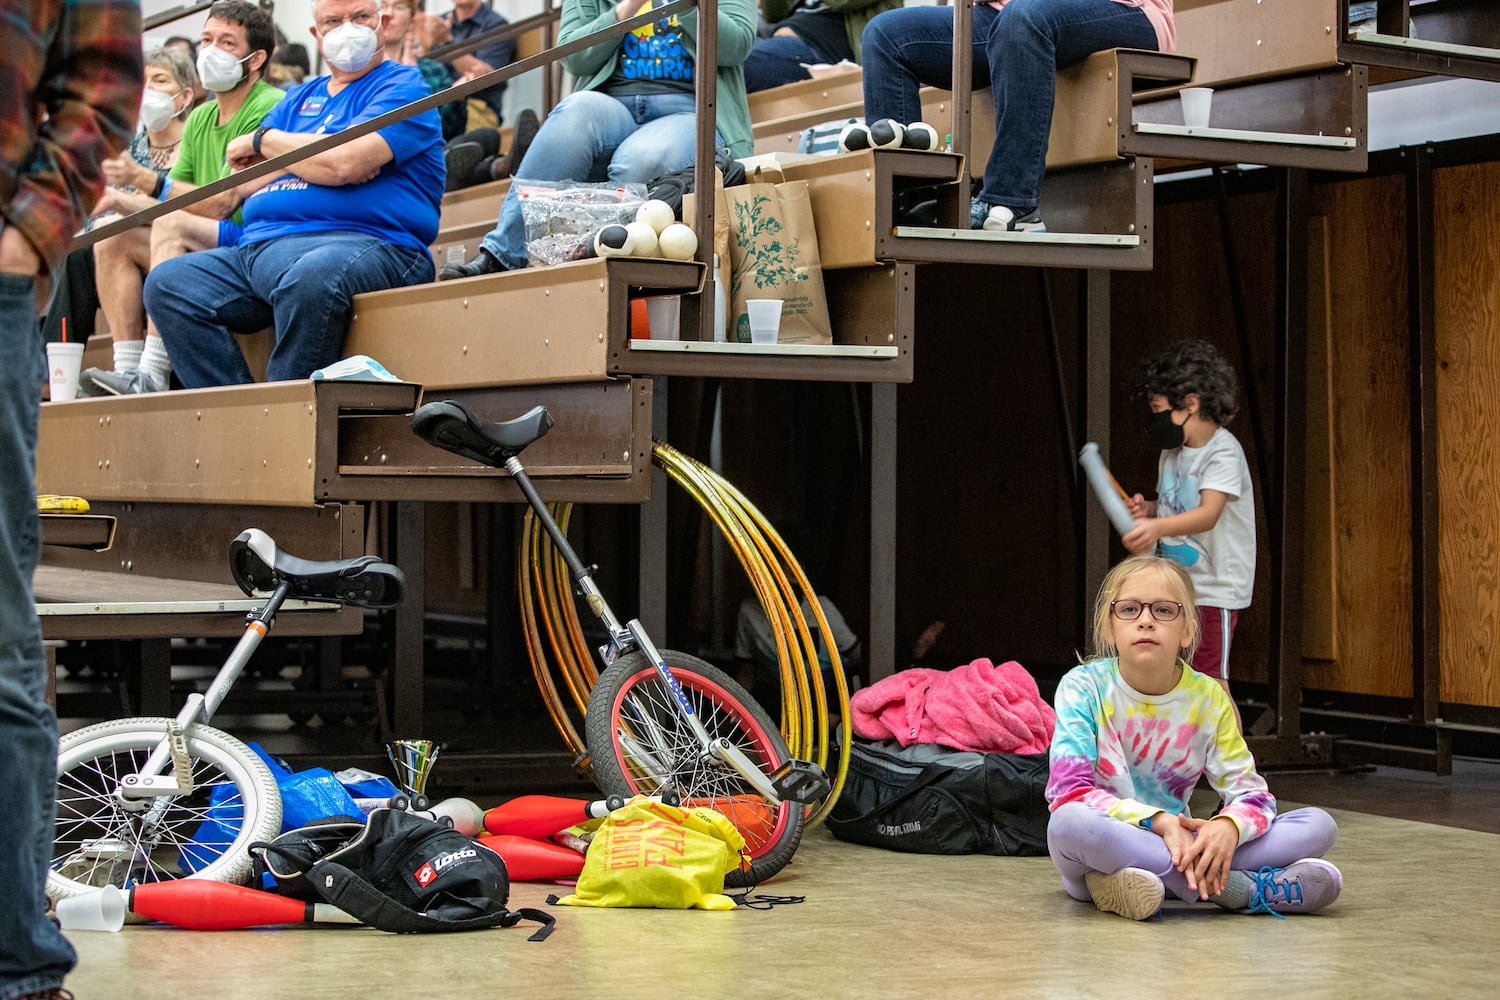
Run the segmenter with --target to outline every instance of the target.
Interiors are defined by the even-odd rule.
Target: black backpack
[[[1045,854],[1049,810],[1043,794],[1049,773],[1048,754],[1009,754],[962,751],[935,744],[916,744],[904,747],[893,741],[868,741],[855,738],[852,745],[845,786],[826,823],[833,836],[850,842],[910,852],[937,854],[983,854],[1021,856]]]
[[[259,870],[276,879],[276,892],[303,900],[329,903],[370,926],[394,933],[441,932],[512,926],[525,917],[545,925],[530,938],[542,941],[551,930],[552,916],[533,909],[507,910],[508,876],[501,856],[447,825],[402,810],[376,809],[365,822],[341,816],[286,832],[271,841],[251,845]]]

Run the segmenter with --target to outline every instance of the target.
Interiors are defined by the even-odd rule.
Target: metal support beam
[[[1408,367],[1410,383],[1410,453],[1411,495],[1413,716],[1429,724],[1440,722],[1441,669],[1439,586],[1439,499],[1438,486],[1434,220],[1432,148],[1416,147],[1406,150],[1406,230],[1408,298]]]
[[[868,680],[872,683],[889,676],[896,671],[895,642],[896,517],[897,497],[897,386],[887,383],[871,383],[870,442],[870,540],[868,653],[866,657]]]
[[[1288,742],[1300,737],[1302,685],[1303,578],[1306,374],[1308,244],[1306,232],[1309,178],[1304,170],[1285,170],[1278,179],[1277,224],[1275,379],[1277,403],[1274,416],[1275,481],[1262,484],[1262,495],[1268,498],[1268,522],[1271,526],[1271,608],[1270,679],[1277,715],[1277,736]]]
[[[394,612],[395,639],[391,667],[391,693],[390,722],[392,734],[397,738],[421,738],[425,721],[424,693],[425,601],[425,504],[421,502],[395,503],[393,548],[395,561],[407,579],[404,599]]]
[[[652,462],[650,474],[650,499],[639,506],[638,585],[638,617],[648,633],[665,642],[666,635],[667,547],[668,526],[667,513],[669,486],[666,474]],[[669,378],[654,379],[652,414],[652,439],[666,441],[668,437],[668,400]]]
[[[1081,406],[1086,440],[1096,442],[1106,456],[1110,451],[1111,348],[1110,271],[1096,269],[1082,272],[1080,312],[1083,326],[1080,364],[1084,373]],[[1092,635],[1090,612],[1093,598],[1109,569],[1111,556],[1110,539],[1113,530],[1101,505],[1085,499],[1081,500],[1083,552],[1080,564],[1082,576],[1079,582],[1081,635]]]

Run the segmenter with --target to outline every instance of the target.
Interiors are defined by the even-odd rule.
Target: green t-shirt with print
[[[178,156],[170,175],[173,181],[183,181],[198,186],[206,185],[229,175],[230,169],[225,160],[225,151],[229,142],[235,137],[255,131],[268,111],[285,96],[283,90],[258,79],[252,86],[243,104],[226,124],[218,124],[219,109],[216,101],[208,101],[194,109],[188,117],[180,143]],[[240,217],[237,211],[233,220],[239,223]]]

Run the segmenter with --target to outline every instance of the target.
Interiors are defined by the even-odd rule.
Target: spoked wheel
[[[217,729],[198,724],[187,729],[185,741],[193,776],[194,791],[184,794],[125,801],[117,793],[122,777],[138,773],[167,732],[172,721],[161,717],[114,720],[79,730],[61,739],[57,768],[57,815],[47,891],[54,900],[104,887],[191,878],[240,883],[248,881],[253,869],[248,845],[277,836],[281,822],[281,802],[275,780],[266,764],[242,742]]]
[[[653,794],[665,787],[680,792],[686,806],[706,806],[725,814],[744,836],[751,859],[749,870],[728,874],[726,885],[751,886],[774,876],[790,861],[800,841],[804,822],[804,806],[792,801],[768,801],[736,771],[717,759],[705,758],[674,697],[645,655],[637,651],[620,659],[601,675],[591,691],[586,720],[586,737],[596,780],[605,794]],[[680,651],[660,651],[711,739],[727,739],[769,775],[791,758],[786,745],[767,713],[741,686],[711,664]]]

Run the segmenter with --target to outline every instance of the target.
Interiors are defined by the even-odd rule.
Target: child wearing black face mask
[[[1185,566],[1198,596],[1200,643],[1191,663],[1195,670],[1213,676],[1228,693],[1228,660],[1233,631],[1240,611],[1250,605],[1254,581],[1256,548],[1253,488],[1245,455],[1237,439],[1225,428],[1237,411],[1238,383],[1234,370],[1216,348],[1204,341],[1183,341],[1142,364],[1136,390],[1152,410],[1147,430],[1154,444],[1161,448],[1156,502],[1150,504],[1139,493],[1126,502],[1137,526],[1121,540],[1130,553],[1156,552]]]

